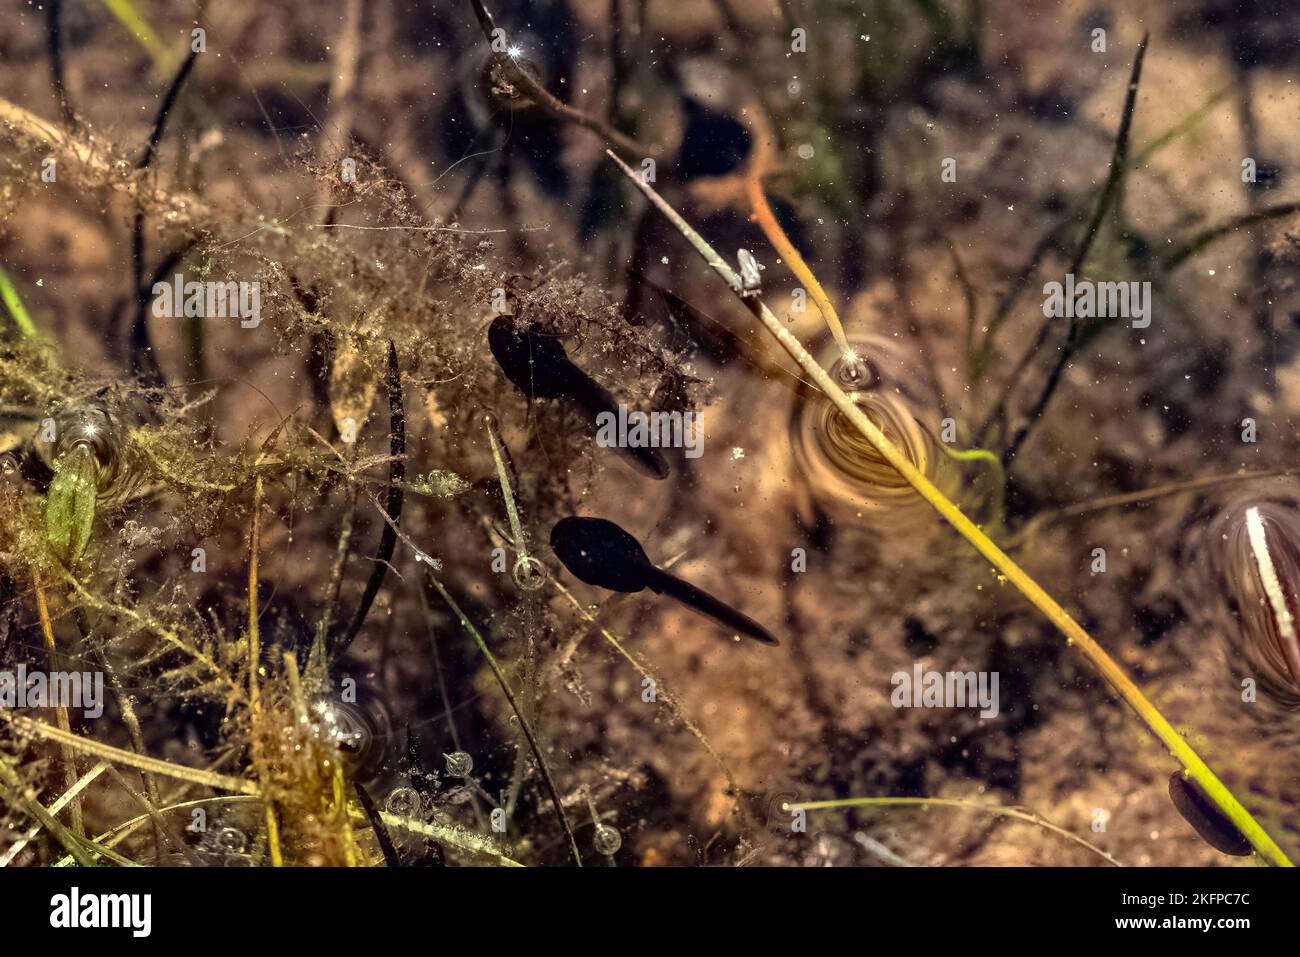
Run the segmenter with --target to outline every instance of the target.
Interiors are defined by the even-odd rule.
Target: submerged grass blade
[[[25,337],[32,338],[36,337],[37,331],[36,327],[9,275],[0,267],[0,297],[13,320]]]
[[[789,804],[790,810],[825,810],[864,807],[912,807],[924,810],[931,806],[957,808],[1022,820],[1059,835],[1101,857],[1113,866],[1122,867],[1121,863],[1111,855],[1080,837],[1052,823],[1032,812],[1018,807],[953,799],[888,797],[864,797],[847,799]]]
[[[128,766],[192,784],[248,795],[259,794],[256,784],[250,780],[223,775],[201,769],[176,764],[127,751],[67,732],[38,720],[16,715],[10,715],[0,708],[0,719],[20,732],[32,734],[63,744],[113,763]]]

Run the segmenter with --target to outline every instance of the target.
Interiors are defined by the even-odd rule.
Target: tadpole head
[[[521,330],[512,317],[503,315],[495,318],[489,326],[488,339],[490,350],[506,377],[527,396],[535,398],[556,398],[567,394],[570,388],[570,378],[574,367],[561,344],[555,339],[530,330]]]
[[[616,524],[605,519],[573,516],[562,519],[551,529],[550,542],[553,551],[569,572],[586,584],[621,592],[638,592],[646,587],[652,564],[637,539]]]

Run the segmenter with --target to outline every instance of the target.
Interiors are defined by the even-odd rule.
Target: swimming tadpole
[[[1206,797],[1199,785],[1181,770],[1173,772],[1169,781],[1169,796],[1176,809],[1206,843],[1222,853],[1232,856],[1248,856],[1252,850],[1251,844],[1230,819]]]
[[[489,347],[503,373],[525,395],[531,398],[558,399],[575,406],[589,416],[593,432],[600,413],[610,413],[617,420],[619,416],[618,404],[609,392],[570,360],[563,346],[556,338],[520,328],[511,317],[503,315],[493,319],[488,331]],[[622,452],[639,468],[657,479],[666,479],[671,471],[667,460],[657,447],[622,447]]]
[[[724,602],[653,564],[636,538],[615,523],[601,518],[571,516],[562,519],[551,529],[550,542],[552,549],[570,573],[585,583],[618,592],[633,593],[649,588],[656,593],[668,596],[740,634],[766,644],[778,645],[777,639],[760,624]]]

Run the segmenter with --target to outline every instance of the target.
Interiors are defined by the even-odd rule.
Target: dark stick
[[[194,240],[188,240],[164,259],[147,283],[142,280],[144,254],[143,231],[143,214],[137,212],[133,225],[132,242],[132,261],[133,279],[136,289],[134,300],[135,312],[130,333],[131,373],[148,387],[159,388],[166,383],[152,346],[148,332],[147,319],[149,296],[154,285],[162,280],[194,244]]]
[[[612,128],[602,120],[573,107],[557,98],[548,90],[526,69],[506,53],[493,50],[493,57],[508,78],[522,87],[540,109],[557,119],[574,124],[589,130],[623,151],[638,155],[647,155],[647,150],[642,144]],[[469,0],[483,33],[489,44],[494,43],[495,22],[482,0]]]
[[[400,859],[379,813],[372,799],[364,787],[360,782],[353,782],[360,803],[369,820],[378,842],[387,866],[394,868],[401,867]]]
[[[1133,64],[1120,127],[1118,132],[1108,177],[1087,232],[1068,272],[1074,273],[1080,269],[1118,193],[1124,175],[1128,151],[1129,136],[1149,33],[1143,35]],[[1059,384],[1063,372],[1077,351],[1082,339],[1083,323],[1076,317],[1071,319],[1067,338],[1025,425],[1021,427],[1003,455],[1004,466],[1010,464],[1036,424],[1042,417]],[[1041,335],[1035,345],[1039,346],[1045,337]]]
[[[148,386],[161,387],[165,382],[151,343],[147,322],[148,295],[153,283],[147,288],[143,286],[144,258],[144,212],[137,209],[132,226],[132,268],[133,296],[136,308],[130,335],[131,367],[133,374]],[[192,49],[169,86],[154,122],[146,147],[136,165],[138,171],[150,166],[156,157],[158,146],[164,134],[168,117],[185,82],[193,68],[197,53]],[[167,269],[174,263],[169,262]]]
[[[345,652],[360,630],[383,583],[397,542],[397,532],[395,527],[400,521],[404,494],[401,485],[405,478],[406,433],[401,378],[394,344],[390,341],[388,345],[388,367],[386,383],[390,409],[390,474],[385,512],[389,521],[384,524],[379,545],[374,558],[374,565],[355,615],[344,636],[336,641],[330,655],[331,659],[337,659]]]
[[[61,19],[61,0],[46,0],[48,50],[50,57],[52,87],[65,126],[72,128],[75,124],[75,115],[66,91],[62,50]]]
[[[137,164],[137,169],[143,169],[149,166],[155,158],[158,146],[164,134],[167,120],[178,96],[195,63],[197,52],[192,50],[181,66],[169,87],[157,115],[145,150]]]

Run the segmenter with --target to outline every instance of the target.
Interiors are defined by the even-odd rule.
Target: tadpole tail
[[[618,418],[618,404],[611,393],[575,365],[572,370],[572,382],[569,390],[573,398],[591,418],[593,432],[597,417],[603,412],[607,412]],[[620,447],[620,451],[636,466],[650,476],[660,480],[666,479],[671,473],[670,465],[660,449],[655,447]]]
[[[768,645],[778,645],[779,641],[760,624],[719,599],[686,581],[658,568],[650,567],[647,576],[647,587],[656,592],[676,599],[694,610],[743,635]]]

